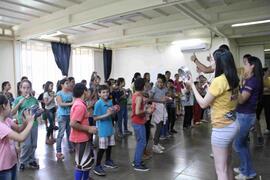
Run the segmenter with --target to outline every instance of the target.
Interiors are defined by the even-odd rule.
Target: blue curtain
[[[104,75],[105,81],[109,79],[111,73],[112,63],[112,50],[107,50],[105,47],[103,50],[103,59],[104,71]]]
[[[66,44],[55,42],[51,42],[52,49],[55,59],[55,61],[58,67],[61,71],[63,76],[68,76],[69,63],[71,50],[71,46],[70,44]]]

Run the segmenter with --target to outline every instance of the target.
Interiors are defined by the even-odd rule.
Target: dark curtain
[[[104,71],[104,75],[105,81],[109,79],[111,71],[112,65],[112,50],[107,50],[105,47],[103,50],[103,59]]]
[[[61,71],[63,76],[68,76],[69,63],[71,50],[71,46],[70,44],[66,44],[55,42],[51,42],[52,49],[55,59],[55,61],[58,67]]]

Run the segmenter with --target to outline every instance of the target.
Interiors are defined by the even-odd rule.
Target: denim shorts
[[[233,123],[225,127],[221,128],[212,128],[211,143],[213,145],[217,147],[224,148],[226,148],[230,146],[235,138],[239,130],[239,123],[236,121],[233,122]]]

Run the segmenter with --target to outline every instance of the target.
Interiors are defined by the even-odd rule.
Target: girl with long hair
[[[224,49],[217,49],[213,54],[214,59],[216,64],[215,77],[211,84],[205,97],[202,97],[197,90],[191,78],[187,83],[191,86],[197,101],[202,108],[211,107],[212,130],[211,141],[215,164],[216,173],[217,173],[218,180],[233,180],[233,173],[231,165],[231,155],[232,143],[239,129],[239,125],[236,120],[235,113],[235,109],[237,104],[238,96],[239,80],[233,56],[230,52]]]

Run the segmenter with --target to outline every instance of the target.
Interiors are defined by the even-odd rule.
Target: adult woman
[[[191,85],[193,91],[196,99],[200,106],[204,108],[211,106],[212,114],[211,112],[212,126],[213,126],[212,131],[211,140],[213,155],[214,155],[215,165],[218,180],[233,180],[233,174],[230,161],[231,157],[231,148],[232,142],[236,135],[239,129],[239,125],[235,120],[235,115],[234,111],[236,107],[237,103],[239,80],[236,68],[232,54],[228,51],[224,49],[217,49],[213,54],[215,61],[216,66],[215,71],[215,77],[211,84],[205,97],[204,98],[200,95],[191,79],[187,83]]]
[[[237,120],[240,126],[240,130],[235,140],[234,145],[235,151],[239,154],[240,162],[240,168],[234,168],[234,171],[240,174],[235,177],[235,179],[253,179],[256,175],[256,173],[252,166],[251,160],[251,156],[249,150],[248,139],[248,135],[251,128],[255,125],[256,119],[256,106],[259,99],[262,95],[263,91],[263,73],[261,61],[256,57],[250,56],[244,63],[244,69],[245,75],[243,85],[240,91],[241,92],[238,99],[239,103],[236,110],[237,112]]]

